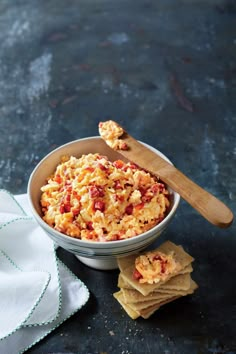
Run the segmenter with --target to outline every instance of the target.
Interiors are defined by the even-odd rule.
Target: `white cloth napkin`
[[[54,244],[31,216],[26,195],[14,196],[4,190],[0,190],[0,353],[9,354],[22,353],[43,338],[70,316],[77,311],[87,302],[89,295],[87,287],[57,258]]]

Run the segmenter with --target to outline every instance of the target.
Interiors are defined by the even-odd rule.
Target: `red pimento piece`
[[[74,191],[73,192],[73,197],[77,199],[79,202],[81,200],[81,196],[76,193],[78,192]]]
[[[94,172],[94,168],[92,167],[86,167],[84,170],[88,172]]]
[[[121,195],[115,194],[114,197],[115,201],[118,201],[123,202],[125,199],[123,195]]]
[[[143,197],[147,191],[147,189],[140,186],[139,189],[140,192]]]
[[[143,209],[144,205],[144,203],[140,203],[136,205],[135,208],[136,210],[140,210]]]
[[[65,204],[64,207],[64,212],[66,212],[66,213],[71,211],[71,205],[69,204]]]
[[[102,164],[100,163],[98,163],[98,169],[99,167],[102,171],[106,171],[108,168]]]
[[[91,221],[86,224],[88,230],[92,231],[93,229],[94,231],[93,224]]]
[[[65,211],[64,204],[61,204],[59,210],[62,215]]]
[[[165,187],[166,186],[162,183],[159,183],[159,191],[160,193],[164,191]]]
[[[123,150],[128,150],[128,146],[127,143],[123,142],[122,142],[120,146],[120,149]]]
[[[56,181],[59,185],[62,181],[62,177],[59,175],[55,175],[54,179],[55,183]]]
[[[114,183],[114,188],[117,189],[123,189],[123,188],[119,180],[116,180]]]
[[[66,188],[69,192],[70,191],[72,190],[71,181],[67,181],[65,182],[66,186]],[[69,178],[68,175],[67,178]]]
[[[161,264],[161,273],[163,273],[163,275],[166,271],[166,267],[167,261],[163,262]]]
[[[103,201],[99,200],[95,200],[93,204],[93,209],[94,211],[98,210],[102,212],[106,211],[105,210],[105,203]]]
[[[65,201],[68,202],[70,202],[71,198],[71,194],[67,194],[65,197]]]
[[[151,198],[152,200],[152,196],[147,194],[143,196],[142,195],[142,199],[141,197],[143,203],[147,203],[150,202]]]
[[[113,162],[113,166],[119,169],[120,169],[124,166],[124,162],[121,160],[117,160]]]
[[[138,168],[137,165],[136,165],[132,163],[133,164],[126,165],[123,167],[123,171],[127,171],[129,168],[133,170],[136,170]]]
[[[95,230],[92,230],[88,232],[86,236],[87,239],[93,240],[94,239],[96,235],[94,231]]]
[[[159,255],[155,255],[153,258],[153,260],[163,261],[162,257]]]
[[[150,187],[152,188],[150,188],[152,193],[156,194],[159,190],[160,192],[160,185],[158,184],[154,184],[154,185]]]
[[[78,216],[80,212],[80,208],[74,208],[76,209],[72,209],[72,214],[73,212],[74,217]]]
[[[135,163],[131,163],[133,164],[130,164],[130,168],[133,169],[138,169],[138,165],[135,164]]]
[[[160,255],[156,255],[153,259],[154,260],[160,261],[161,265],[161,273],[165,273],[166,269],[167,260],[163,260],[163,259]]]
[[[125,208],[125,213],[129,215],[131,215],[133,211],[133,205],[131,204],[129,205]]]
[[[89,194],[90,198],[94,199],[92,198],[103,197],[104,195],[104,188],[103,186],[93,185],[89,187]]]
[[[133,278],[136,280],[140,280],[138,279],[142,278],[142,276],[140,272],[136,269],[135,269],[133,273]]]

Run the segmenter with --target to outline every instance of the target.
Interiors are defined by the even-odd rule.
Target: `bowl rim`
[[[66,143],[54,149],[42,158],[35,167],[31,173],[28,181],[27,190],[27,196],[31,211],[34,217],[41,227],[50,234],[53,232],[53,234],[61,239],[66,240],[75,245],[85,248],[91,247],[98,248],[104,247],[105,248],[113,248],[112,245],[116,247],[123,246],[127,245],[131,243],[137,243],[148,236],[148,234],[155,232],[158,234],[172,218],[173,217],[180,202],[180,195],[169,187],[167,183],[167,186],[173,194],[173,205],[171,209],[167,215],[160,223],[156,225],[152,228],[143,233],[127,239],[122,240],[106,241],[87,241],[72,237],[62,233],[54,229],[47,224],[41,217],[38,213],[34,206],[31,196],[32,182],[35,174],[43,163],[45,161],[57,152],[75,143],[87,140],[94,140],[98,139],[98,138],[102,140],[100,136],[90,136],[92,137],[79,138]],[[167,156],[157,149],[144,142],[138,141],[159,155],[171,164],[174,165]]]

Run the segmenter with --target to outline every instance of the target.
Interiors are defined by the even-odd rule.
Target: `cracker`
[[[154,284],[141,283],[133,278],[133,274],[135,267],[135,259],[142,253],[135,254],[117,259],[120,272],[118,279],[118,286],[121,290],[113,294],[113,295],[117,300],[126,312],[132,319],[136,319],[140,316],[146,319],[149,317],[162,306],[179,298],[193,293],[198,287],[197,283],[191,278],[191,272],[193,271],[192,264],[194,258],[184,251],[183,246],[178,246],[168,240],[155,250],[168,254],[174,251],[174,257],[178,266],[176,270],[166,279]]]
[[[158,305],[171,298],[173,298],[173,295],[171,294],[167,294],[169,295],[163,295],[158,298],[160,299],[156,299],[148,301],[142,301],[135,303],[128,303],[129,306],[135,311],[141,312],[139,311],[144,310],[151,307],[155,305]]]
[[[174,296],[159,303],[158,303],[155,305],[142,309],[139,310],[139,315],[145,319],[149,318],[152,314],[162,306],[175,300],[183,296],[183,295],[181,296]],[[191,279],[191,285],[189,291],[186,292],[184,296],[191,294],[199,287],[195,281]]]
[[[191,273],[193,270],[192,264],[191,263],[185,267],[180,271],[179,272],[178,274],[182,274]]]
[[[125,281],[134,288],[140,292],[144,295],[148,295],[151,292],[158,288],[165,283],[171,278],[184,270],[194,259],[186,252],[185,252],[181,246],[177,246],[170,241],[166,241],[166,242],[157,248],[157,250],[167,254],[174,251],[176,261],[179,265],[175,272],[169,275],[165,281],[161,279],[158,283],[152,284],[140,284],[137,280],[133,279],[133,273],[135,268],[134,263],[130,266],[130,259],[127,260],[127,267],[126,269],[123,262],[122,269],[123,269],[122,274]]]
[[[194,258],[185,251],[181,245],[179,246],[176,245],[170,241],[167,241],[165,242],[156,249],[159,251],[167,254],[172,252],[173,250],[174,252],[176,261],[180,263],[181,267],[181,271],[183,269],[192,262],[194,261]]]
[[[121,289],[124,299],[125,303],[130,304],[135,304],[135,303],[155,301],[156,302],[163,298],[164,298],[169,295],[173,296],[173,294],[169,293],[159,293],[155,292],[148,294],[150,295],[145,296],[141,294],[137,291],[135,290],[125,289]]]
[[[118,281],[117,286],[120,288],[131,289],[133,288],[129,285],[130,284],[126,282],[122,275],[122,274],[121,272],[118,276]]]
[[[187,265],[191,263],[194,259],[194,258],[184,251],[183,247],[180,245],[176,246],[173,242],[169,241],[166,241],[161,245],[153,251],[159,251],[167,254],[171,252],[172,251],[176,251],[176,260]],[[141,252],[127,256],[117,258],[117,262],[120,270],[122,272],[129,267],[129,266],[134,265],[135,259],[141,254],[145,254],[145,252]]]
[[[121,291],[119,291],[113,294],[113,295],[123,308],[130,318],[131,317],[133,319],[137,319],[139,316],[139,312],[138,312],[134,310],[128,305],[123,301],[123,297]]]
[[[190,275],[188,275],[189,279],[186,283],[189,285],[181,289],[170,288],[168,289],[164,289],[161,287],[152,292],[145,296],[138,291],[134,289],[131,289],[121,288],[126,303],[136,303],[142,301],[148,301],[156,299],[157,300],[160,298],[165,297],[169,295],[173,296],[176,295],[185,295],[186,293],[190,288],[191,284],[191,280]]]
[[[135,259],[139,256],[139,253],[135,253],[137,254],[133,254],[128,256],[117,258],[117,263],[120,270],[122,272],[129,267],[135,263]]]
[[[175,300],[181,297],[182,296],[176,296],[169,298],[170,299],[164,301],[160,303],[149,307],[139,311],[139,315],[145,319],[149,318],[150,316],[162,306]]]
[[[135,259],[140,255],[138,253],[128,256],[117,258],[117,262],[119,269],[121,273],[120,274],[126,270],[126,269],[135,264]],[[192,261],[185,267],[181,270],[180,270],[178,274],[183,274],[188,273],[193,271],[193,269],[191,263],[194,259],[190,256],[192,259]],[[124,279],[119,279],[117,280],[121,282],[120,286],[118,283],[118,287],[124,287],[123,284],[125,283],[128,288],[131,286],[127,283],[126,283]],[[181,246],[176,246],[182,249],[184,251],[182,246],[180,245]],[[157,251],[159,249],[158,247]],[[170,242],[169,240],[168,242]]]
[[[154,292],[146,296],[144,296],[141,294],[137,292],[136,293],[132,293],[131,294],[132,290],[122,289],[123,298],[125,303],[129,305],[131,308],[137,311],[162,302],[170,298],[177,296],[185,296],[193,293],[196,289],[197,288],[197,284],[191,279],[190,285],[189,289],[188,289],[184,291],[168,293],[162,293]]]
[[[190,280],[191,278],[190,273],[185,273],[187,274],[179,274],[171,278],[165,283],[160,287],[156,289],[157,291],[161,289],[166,291],[167,290],[176,291],[181,290],[185,290],[189,289],[190,285]]]
[[[190,283],[186,284],[186,281],[187,277],[180,277],[183,275],[190,274],[193,270],[192,266],[191,264],[186,267],[177,275],[173,277],[167,282],[160,286],[156,291],[164,292],[168,292],[168,291],[173,289],[177,290],[187,289]],[[132,290],[134,289],[124,278],[122,273],[120,273],[118,277],[118,282],[117,286],[120,288],[128,289]]]
[[[193,293],[198,287],[197,283],[190,277],[190,274],[189,277],[189,286],[185,289],[180,290],[172,289],[172,295],[175,296],[182,295],[180,296],[185,296]]]

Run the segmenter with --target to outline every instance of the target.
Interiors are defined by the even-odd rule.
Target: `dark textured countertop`
[[[66,0],[16,1],[0,0],[0,187],[8,190],[14,194],[26,193],[28,179],[31,172],[40,159],[56,147],[72,140],[98,134],[97,125],[100,120],[112,119],[118,121],[136,138],[152,145],[167,155],[178,168],[203,187],[225,202],[235,213],[236,187],[235,171],[236,153],[236,1],[210,0],[149,1],[113,0]],[[117,271],[99,271],[93,270],[80,263],[73,255],[61,249],[57,252],[63,261],[88,287],[92,296],[86,306],[31,349],[28,353],[79,353],[86,354],[105,353],[110,354],[163,353],[167,354],[236,353],[236,289],[235,285],[236,263],[236,236],[235,223],[228,229],[219,229],[207,222],[185,202],[181,201],[176,216],[169,227],[157,242],[170,239],[183,245],[195,258],[193,277],[200,286],[194,295],[180,299],[163,307],[149,319],[132,321],[123,311],[111,295],[117,288]]]

